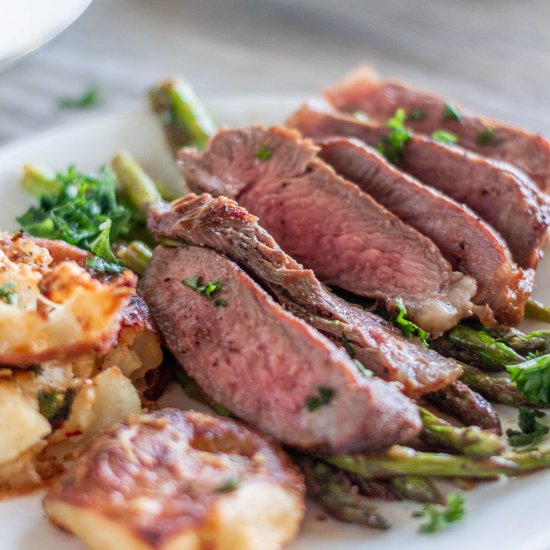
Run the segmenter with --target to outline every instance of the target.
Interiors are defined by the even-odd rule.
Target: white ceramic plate
[[[365,548],[373,550],[439,550],[490,549],[509,550],[550,550],[550,472],[541,472],[522,479],[485,484],[466,494],[467,515],[464,521],[437,535],[421,535],[416,533],[418,523],[410,515],[421,506],[411,503],[381,507],[394,526],[389,532],[380,532],[318,519],[319,513],[312,505],[300,537],[291,545],[290,550],[359,550]],[[7,230],[16,227],[15,216],[25,210],[31,201],[17,185],[22,165],[29,161],[40,161],[60,170],[72,162],[84,169],[95,169],[109,160],[118,149],[125,148],[132,152],[156,179],[177,185],[178,177],[172,160],[165,147],[162,134],[155,119],[143,110],[129,113],[114,115],[74,127],[62,128],[1,149],[0,156],[0,225]],[[0,502],[0,549],[5,550],[25,550],[37,548],[41,550],[82,549],[82,545],[74,538],[57,530],[48,524],[40,505],[41,494]],[[212,101],[210,107],[219,121],[226,125],[281,122],[300,101],[290,98],[264,98]],[[537,295],[550,303],[549,273],[550,264],[547,260],[539,269]],[[167,404],[182,403],[182,395],[175,388],[162,400]]]
[[[0,0],[0,66],[5,65],[30,52],[47,42],[63,30],[78,18],[93,0]]]

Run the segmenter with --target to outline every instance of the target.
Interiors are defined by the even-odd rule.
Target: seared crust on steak
[[[286,444],[299,448],[324,452],[385,449],[398,441],[409,440],[418,432],[420,425],[416,406],[402,394],[396,386],[376,378],[365,378],[345,352],[304,322],[287,312],[234,263],[212,250],[196,247],[167,248],[159,245],[155,251],[149,268],[141,281],[142,289],[158,326],[169,348],[185,369],[209,395],[239,417]],[[223,287],[211,299],[187,285],[206,284],[214,280]]]
[[[319,282],[312,271],[304,268],[284,252],[267,232],[258,223],[258,219],[230,199],[204,194],[200,196],[190,195],[176,201],[171,205],[160,205],[150,209],[148,223],[151,232],[158,238],[179,239],[193,245],[206,246],[229,257],[269,289],[284,307],[328,336],[340,346],[344,345],[350,354],[378,376],[386,380],[399,381],[407,395],[416,397],[446,386],[460,375],[462,370],[459,364],[432,351],[416,340],[403,338],[394,327],[373,313],[344,301]]]
[[[133,416],[97,436],[88,443],[66,473],[49,491],[44,502],[46,512],[54,523],[77,534],[94,550],[119,550],[123,548],[195,550],[227,550],[237,548],[251,550],[276,549],[296,536],[304,511],[304,485],[300,475],[285,453],[271,441],[234,421],[191,411],[165,409],[146,416]]]
[[[410,117],[406,123],[416,132],[429,135],[441,129],[451,132],[457,136],[460,145],[486,156],[511,163],[521,169],[544,189],[550,185],[550,143],[540,135],[471,113],[461,108],[457,109],[458,117],[449,116],[446,109],[447,101],[443,98],[430,92],[418,90],[397,81],[379,79],[370,67],[364,66],[351,73],[326,93],[328,97],[340,109],[352,113],[360,109],[375,121],[384,122],[391,117],[400,106],[408,113],[421,111],[422,117]],[[486,140],[479,137],[486,135]],[[491,129],[488,135],[487,128]]]
[[[335,168],[337,172],[354,183],[395,214],[431,239],[439,248],[454,268],[473,277],[477,283],[478,291],[474,299],[474,303],[489,306],[497,320],[504,323],[522,316],[525,303],[532,289],[532,271],[524,272],[514,263],[507,246],[500,235],[466,206],[455,201],[396,168],[374,149],[354,138],[328,138],[317,143],[321,148],[320,156]]]
[[[470,299],[475,293],[475,280],[454,271],[433,243],[379,204],[353,184],[341,178],[327,165],[315,157],[316,150],[309,140],[303,140],[297,132],[281,128],[252,127],[221,131],[212,138],[206,151],[201,153],[184,149],[178,157],[187,182],[192,188],[238,199],[239,203],[260,218],[262,224],[285,250],[327,283],[361,295],[385,300],[391,310],[397,298],[402,298],[410,315],[418,325],[435,334],[439,334],[470,314],[472,306]],[[257,159],[260,150],[269,150],[269,158]]]

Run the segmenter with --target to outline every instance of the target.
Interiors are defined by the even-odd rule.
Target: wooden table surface
[[[27,136],[46,128],[126,107],[141,100],[147,87],[168,74],[184,74],[204,97],[250,94],[311,94],[363,61],[374,64],[382,74],[430,88],[485,113],[550,135],[550,2],[543,0],[383,0],[95,0],[86,13],[72,27],[41,49],[0,73],[0,143]],[[60,111],[55,104],[58,97],[79,95],[88,84],[98,85],[104,99],[99,107],[83,113]]]

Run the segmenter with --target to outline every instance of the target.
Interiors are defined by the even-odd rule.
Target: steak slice
[[[448,145],[421,135],[413,134],[402,150],[402,157],[399,167],[429,185],[433,186],[457,201],[468,205],[504,237],[517,263],[524,268],[535,268],[546,242],[548,225],[548,208],[546,201],[529,178],[509,164],[495,161],[455,146]],[[325,103],[309,103],[298,110],[288,121],[289,126],[297,129],[306,136],[318,139],[336,136],[355,137],[376,148],[389,132],[384,126],[361,121],[351,116],[331,110]]]
[[[472,306],[470,299],[475,293],[475,280],[452,271],[450,266],[432,242],[384,208],[353,184],[336,175],[333,169],[315,157],[317,148],[293,131],[281,128],[252,127],[240,129],[221,130],[212,140],[204,153],[183,149],[179,157],[184,176],[191,189],[238,198],[240,204],[259,217],[262,225],[286,251],[315,273],[323,281],[363,296],[385,300],[389,310],[395,307],[395,300],[401,296],[414,322],[433,333],[439,334],[470,314]]]
[[[318,143],[321,147],[320,157],[334,167],[339,174],[353,182],[409,225],[413,226],[433,241],[455,269],[472,276],[476,280],[478,291],[473,302],[481,305],[488,304],[496,319],[503,324],[516,321],[523,316],[524,305],[532,286],[532,269],[527,275],[516,266],[504,241],[488,224],[478,218],[471,210],[396,168],[374,149],[353,138],[328,138]]]
[[[377,378],[364,378],[344,351],[304,322],[286,311],[233,262],[209,249],[198,247],[167,248],[159,245],[155,251],[149,268],[141,281],[143,292],[169,348],[185,369],[209,395],[241,418],[288,445],[317,452],[379,451],[399,442],[410,440],[421,428],[416,406],[393,385]],[[181,282],[198,283],[197,276],[204,284],[217,279],[224,289],[216,291],[216,301]]]
[[[336,107],[344,111],[351,112],[361,110],[374,120],[384,122],[394,115],[397,108],[401,107],[409,114],[408,125],[416,132],[429,135],[438,130],[445,130],[457,135],[459,145],[488,157],[508,162],[521,169],[543,189],[550,185],[550,143],[540,135],[471,113],[461,109],[450,108],[445,99],[435,94],[415,89],[396,81],[379,79],[369,67],[361,67],[335,86],[327,95]]]
[[[395,328],[376,315],[364,309],[350,304],[334,294],[317,280],[313,272],[304,268],[282,250],[271,236],[258,223],[258,219],[231,200],[224,197],[213,198],[208,194],[190,195],[176,201],[171,205],[156,206],[150,210],[148,222],[149,228],[156,238],[180,239],[192,245],[205,246],[225,255],[237,263],[272,293],[285,308],[319,330],[338,344],[345,347],[350,355],[383,379],[400,382],[406,394],[414,398],[448,385],[461,374],[462,369],[458,363],[443,357],[414,339],[408,340],[402,337]]]

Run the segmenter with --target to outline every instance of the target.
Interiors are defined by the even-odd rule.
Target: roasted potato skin
[[[237,422],[192,411],[165,409],[146,416],[132,416],[126,421],[102,433],[88,443],[66,473],[50,489],[43,504],[52,521],[64,528],[76,532],[90,547],[105,550],[128,547],[152,550],[228,550],[235,547],[244,550],[276,549],[295,536],[304,513],[304,486],[301,476],[286,454],[274,443]],[[98,519],[111,534],[112,545],[105,546],[106,540],[99,541],[90,526],[98,524]]]

